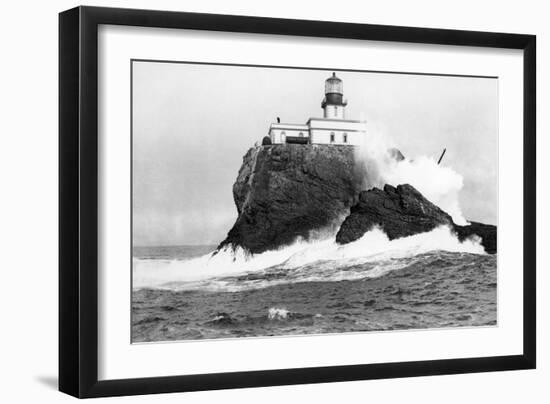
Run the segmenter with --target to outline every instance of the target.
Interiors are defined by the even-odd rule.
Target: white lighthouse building
[[[323,118],[311,118],[304,124],[271,123],[269,131],[269,136],[273,144],[289,143],[308,144],[359,145],[363,143],[363,139],[366,133],[366,122],[364,121],[345,119],[345,110],[347,103],[343,96],[343,81],[334,74],[325,81],[325,95],[321,105],[323,112]]]

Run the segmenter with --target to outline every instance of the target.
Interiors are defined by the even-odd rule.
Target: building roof
[[[280,123],[272,123],[270,127],[270,129],[283,129],[304,130],[308,130],[309,128],[308,124],[300,124]]]
[[[306,125],[309,125],[311,121],[331,121],[340,122],[359,123],[366,123],[366,121],[358,120],[341,119],[329,118],[318,118],[312,117],[307,120]]]

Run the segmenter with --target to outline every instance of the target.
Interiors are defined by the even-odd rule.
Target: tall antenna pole
[[[437,164],[439,165],[443,158],[446,152],[446,148],[445,147],[439,159]]]

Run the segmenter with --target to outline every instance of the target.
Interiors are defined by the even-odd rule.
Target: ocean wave
[[[333,238],[308,242],[299,241],[280,249],[254,255],[247,254],[241,249],[233,250],[227,248],[215,254],[209,254],[185,261],[160,259],[153,260],[133,259],[133,289],[151,288],[181,290],[235,291],[262,288],[283,283],[352,280],[382,276],[386,273],[406,267],[414,263],[415,257],[433,251],[444,251],[460,253],[485,254],[479,238],[475,237],[460,242],[455,235],[448,227],[442,226],[428,232],[390,241],[386,235],[380,228],[375,228],[368,232],[360,239],[345,245],[338,245]]]

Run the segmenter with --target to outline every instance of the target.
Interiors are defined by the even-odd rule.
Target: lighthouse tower
[[[367,131],[366,122],[361,120],[351,120],[345,118],[345,110],[347,103],[343,96],[343,81],[334,74],[325,81],[325,96],[322,102],[323,118],[317,118],[311,117],[305,124],[283,123],[278,118],[276,123],[271,124],[269,130],[269,137],[266,141],[266,146],[270,146],[269,140],[273,144],[299,144],[303,145],[316,144],[328,144],[338,146],[358,146],[363,145]]]
[[[347,104],[347,100],[344,100],[343,95],[343,83],[341,79],[337,77],[335,73],[333,72],[332,76],[325,80],[325,96],[321,105],[324,111],[324,119],[336,119],[345,120],[345,108]]]

